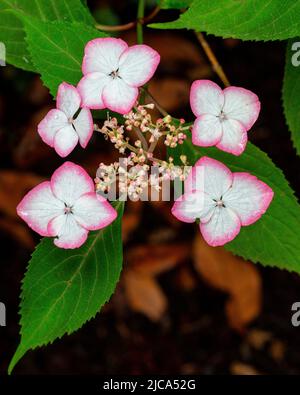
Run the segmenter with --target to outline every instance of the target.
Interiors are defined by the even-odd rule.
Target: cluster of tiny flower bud
[[[175,126],[172,122],[172,118],[170,116],[170,121],[169,118],[167,123],[165,120],[168,130],[164,143],[167,146],[171,148],[175,148],[178,144],[182,144],[186,138],[187,137],[185,133],[184,134],[184,130],[187,128],[183,126],[185,122],[185,120],[184,119],[180,119],[179,126]]]
[[[105,165],[104,163],[100,163],[99,167],[97,171],[97,175],[95,179],[94,179],[96,186],[97,191],[101,191],[102,192],[107,193],[111,190],[111,186],[116,182],[119,166],[119,162],[115,162],[109,165]]]
[[[182,118],[179,122],[174,123],[172,117],[168,115],[154,122],[148,110],[154,110],[154,104],[147,104],[145,105],[139,105],[124,116],[125,120],[125,125],[119,125],[118,121],[115,117],[107,119],[100,129],[96,124],[94,126],[95,130],[103,133],[106,139],[109,139],[120,153],[125,153],[126,148],[130,151],[129,155],[110,165],[100,164],[95,180],[97,191],[104,193],[108,193],[112,190],[112,185],[118,181],[118,190],[119,194],[126,194],[132,199],[138,199],[144,192],[149,187],[159,191],[163,181],[168,180],[172,181],[178,178],[182,181],[186,178],[186,156],[181,156],[182,166],[174,165],[172,157],[169,157],[167,162],[153,157],[153,151],[159,138],[165,136],[165,145],[174,148],[178,144],[182,144],[186,137],[185,131],[189,128]],[[129,142],[129,137],[125,137],[124,131],[138,131],[138,138],[132,146]],[[151,163],[155,169],[155,174],[149,172],[150,168],[149,163]],[[149,151],[145,149],[145,141],[151,145]],[[149,137],[148,141],[142,137],[147,135]]]
[[[127,143],[129,139],[124,137],[124,125],[118,125],[118,120],[114,117],[106,120],[103,125],[100,129],[96,123],[94,126],[94,130],[98,131],[103,133],[106,139],[108,139],[113,143],[115,147],[120,153],[124,154],[127,146]]]
[[[131,131],[135,128],[139,128],[142,133],[150,133],[149,143],[152,143],[158,140],[161,136],[165,135],[165,144],[171,148],[175,148],[178,144],[182,144],[186,137],[184,131],[189,128],[186,126],[184,127],[185,120],[181,118],[178,126],[174,125],[172,117],[168,115],[163,118],[156,119],[156,122],[153,121],[151,115],[147,110],[155,108],[154,104],[148,104],[146,105],[139,105],[134,109],[124,116],[125,120],[125,126],[127,131]]]
[[[168,161],[154,161],[151,170],[151,174],[149,175],[150,166],[146,163],[138,162],[136,153],[132,153],[126,158],[122,158],[119,162],[115,162],[109,165],[100,164],[97,173],[97,177],[95,178],[96,190],[102,193],[109,193],[114,185],[114,191],[117,191],[116,183],[118,182],[118,189],[119,195],[127,194],[130,199],[137,200],[149,187],[159,191],[161,190],[161,184],[165,181],[173,181],[177,178],[182,181],[184,181],[190,168],[186,167],[186,157],[182,155],[181,159],[183,166],[175,166],[171,157]]]
[[[141,165],[137,164],[130,167],[128,171],[120,166],[119,171],[119,192],[122,194],[127,194],[130,198],[135,200],[139,198],[143,194],[144,190],[148,187],[148,177],[149,165],[145,164]]]
[[[148,112],[147,109],[154,109],[154,104],[150,103],[151,104],[143,105],[138,105],[135,109],[130,111],[129,113],[124,115],[126,128],[127,131],[131,131],[134,128],[138,128],[144,133],[150,131],[151,133],[151,130],[154,125],[153,125],[151,116]]]
[[[177,177],[178,178],[182,181],[184,181],[187,175],[186,168],[187,170],[186,163],[186,157],[182,155],[181,160],[184,166],[179,166],[174,164],[174,159],[171,157],[168,158],[168,161],[162,161],[159,163],[155,163],[154,161],[154,165],[157,165],[159,168],[159,172],[161,175],[161,181],[164,180],[170,180],[174,181]]]
[[[136,161],[136,156],[130,154],[128,158],[124,158],[119,162],[115,162],[109,165],[107,165],[100,163],[97,173],[97,177],[95,178],[96,190],[103,193],[109,193],[118,180],[118,190],[119,194],[127,194],[132,199],[137,199],[148,186],[148,179],[149,165],[140,163]]]

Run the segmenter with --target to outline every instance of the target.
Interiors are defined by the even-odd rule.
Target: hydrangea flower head
[[[62,157],[65,157],[71,153],[79,141],[80,145],[85,148],[91,138],[93,131],[93,121],[91,113],[89,109],[85,108],[80,109],[81,103],[80,95],[75,87],[67,83],[64,82],[59,85],[56,101],[57,108],[49,111],[43,120],[38,124],[38,132],[44,142],[55,149],[58,154]]]
[[[93,181],[83,168],[71,162],[65,162],[62,166],[57,169],[53,174],[50,181],[45,181],[38,185],[30,191],[28,193],[19,204],[17,208],[17,213],[31,228],[42,236],[55,237],[54,244],[59,247],[68,249],[80,247],[86,240],[89,231],[104,228],[116,219],[117,213],[115,209],[110,205],[108,201],[101,196],[96,194]]]
[[[81,95],[84,106],[93,109],[102,109],[107,108],[122,114],[128,113],[134,105],[138,96],[138,88],[148,82],[153,75],[160,61],[160,55],[153,49],[146,45],[136,45],[129,47],[126,42],[121,39],[115,38],[97,38],[87,43],[83,60],[82,69],[84,76],[78,84],[78,89]]]
[[[200,220],[200,230],[207,243],[212,246],[218,246],[223,245],[234,239],[240,231],[241,227],[250,225],[257,221],[266,211],[272,200],[273,196],[273,192],[271,188],[251,174],[240,172],[232,173],[225,165],[218,161],[207,157],[202,157],[195,165],[189,174],[185,183],[185,194],[175,201],[172,210],[173,215],[180,220],[184,222],[191,223],[198,219]]]
[[[232,86],[228,87],[223,90],[214,82],[207,80],[198,80],[193,82],[190,93],[190,102],[193,113],[197,117],[192,128],[192,140],[195,145],[206,147],[211,146],[215,146],[221,150],[231,153],[235,155],[239,155],[244,151],[248,139],[247,132],[252,126],[257,119],[260,111],[260,102],[256,94],[246,89]]]

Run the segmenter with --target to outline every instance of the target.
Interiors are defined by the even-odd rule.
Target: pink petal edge
[[[40,228],[37,223],[35,223],[32,221],[28,222],[28,218],[26,214],[25,216],[22,211],[23,211],[23,207],[27,205],[28,201],[29,203],[32,198],[32,195],[39,192],[42,189],[50,187],[51,190],[51,188],[50,181],[44,181],[36,186],[32,189],[26,194],[18,205],[16,209],[18,216],[24,220],[30,228],[42,236],[46,237],[50,237],[51,236],[48,231],[48,229],[45,233],[45,230]]]
[[[226,92],[228,92],[233,91],[233,92],[246,94],[248,96],[253,98],[253,100],[252,104],[254,108],[254,112],[253,110],[248,111],[252,114],[252,116],[249,120],[249,123],[243,123],[244,127],[245,127],[246,131],[250,130],[253,125],[256,121],[259,115],[261,108],[261,104],[259,99],[257,95],[253,92],[247,89],[240,87],[232,86],[228,86],[230,87],[226,87],[223,91],[225,96],[225,101],[226,99]]]
[[[106,37],[104,38],[97,38],[90,41],[86,44],[84,51],[84,55],[82,65],[82,71],[85,76],[87,74],[87,70],[86,70],[88,66],[87,63],[87,57],[88,59],[90,49],[96,44],[104,42],[104,41],[114,43],[112,44],[117,44],[124,47],[124,49],[122,53],[128,48],[128,44],[123,40],[119,38]]]
[[[96,197],[99,202],[104,206],[106,210],[109,214],[107,218],[103,219],[102,218],[96,226],[85,226],[81,224],[78,224],[87,230],[92,231],[101,229],[108,226],[109,225],[117,218],[118,214],[117,212],[111,204],[104,197],[100,195],[95,192],[89,192],[89,193],[82,195],[82,197],[92,195]]]
[[[245,179],[249,182],[255,184],[255,185],[258,189],[262,190],[264,199],[263,199],[262,203],[263,203],[261,208],[259,212],[255,215],[255,214],[250,217],[247,221],[242,222],[242,226],[248,226],[254,223],[261,218],[262,215],[266,212],[272,201],[274,196],[274,192],[271,187],[267,185],[267,184],[260,180],[255,176],[249,173],[243,172],[237,172],[233,173],[233,178],[239,177]]]
[[[85,140],[82,142],[80,138],[79,136],[79,142],[82,148],[86,148],[93,134],[94,128],[94,124],[92,115],[90,109],[86,108],[87,107],[82,107],[82,110],[86,110],[87,112],[88,117],[89,131],[88,135],[87,135]]]
[[[195,163],[186,180],[188,191],[190,186],[191,180],[191,178],[195,170],[193,169],[199,166],[203,166],[204,167],[208,166],[218,168],[226,174],[223,174],[227,176],[231,179],[231,185],[233,181],[233,174],[229,168],[221,162],[215,159],[205,156],[203,156]]]
[[[196,117],[200,116],[201,115],[197,110],[196,105],[197,107],[197,92],[199,88],[205,87],[209,87],[218,91],[218,93],[223,95],[223,91],[219,86],[219,85],[214,82],[210,80],[204,79],[200,80],[196,80],[192,83],[190,91],[190,104],[192,111]]]
[[[63,103],[63,96],[62,92],[64,89],[68,90],[72,90],[78,98],[79,100],[79,107],[81,102],[81,97],[76,87],[66,82],[63,82],[59,85],[56,98],[56,108],[60,110]]]
[[[53,192],[53,188],[55,184],[65,172],[68,172],[69,170],[78,172],[85,180],[88,185],[91,193],[95,190],[94,183],[92,179],[84,169],[80,166],[72,162],[68,161],[66,161],[60,167],[55,170],[51,177],[50,184],[51,182],[51,188],[54,195],[55,197],[55,193]]]
[[[150,56],[152,59],[151,68],[147,71],[145,68],[144,72],[148,71],[147,72],[144,77],[142,81],[141,81],[137,84],[132,84],[128,83],[130,86],[135,87],[139,87],[143,85],[149,81],[153,76],[160,62],[161,57],[160,56],[158,52],[149,46],[144,44],[138,44],[129,47],[125,50],[121,56],[121,57],[120,61],[124,55],[125,57],[127,53],[134,50],[139,49],[137,50],[148,52],[146,53],[154,56]]]
[[[182,208],[182,204],[184,201],[184,195],[182,195],[182,196],[175,200],[171,210],[173,216],[177,218],[179,220],[186,223],[194,223],[195,221],[196,220],[185,216],[183,211]]]
[[[219,143],[222,137],[222,133],[221,136],[216,136],[215,139],[208,143],[207,142],[203,142],[201,138],[201,133],[199,124],[201,121],[200,116],[195,119],[192,129],[192,143],[197,146],[207,147],[214,146]]]
[[[240,221],[235,228],[230,233],[226,233],[223,237],[217,239],[213,237],[206,231],[206,227],[207,223],[200,223],[199,225],[200,231],[204,239],[207,243],[208,244],[213,247],[222,246],[231,241],[239,234],[241,227]]]
[[[61,110],[57,109],[51,109],[46,115],[39,123],[37,129],[38,133],[40,136],[43,142],[48,145],[52,148],[54,147],[54,137],[59,128],[54,132],[52,136],[49,136],[49,132],[47,129],[49,123],[59,115],[61,118],[65,117],[65,121],[67,126],[67,119],[65,115]]]
[[[240,156],[245,150],[247,145],[248,139],[248,135],[246,131],[244,131],[242,135],[242,138],[241,145],[238,145],[234,148],[227,147],[226,144],[222,143],[222,137],[221,140],[216,144],[216,148],[220,149],[222,151],[232,154],[236,156]]]
[[[53,241],[56,246],[63,249],[73,249],[81,247],[85,242],[86,242],[89,231],[81,227],[83,229],[83,233],[81,237],[71,242],[64,242],[59,239],[55,233],[57,233],[53,230],[52,226],[53,224],[53,220],[51,220],[48,225],[48,232],[50,237],[54,237]]]
[[[84,85],[85,81],[89,78],[92,73],[87,73],[89,74],[84,75],[78,83],[77,86],[78,91],[81,97],[81,104],[82,108],[87,108],[93,110],[99,110],[104,109],[106,108],[104,102],[103,104],[102,95],[102,90],[100,95],[99,96],[99,101],[90,103],[87,102]]]
[[[126,103],[122,105],[115,105],[110,103],[110,105],[107,101],[105,94],[105,89],[103,90],[102,99],[105,106],[104,108],[106,108],[110,110],[118,113],[123,115],[129,113],[135,104],[139,95],[139,91],[138,88],[133,87],[129,87],[132,89],[136,89],[135,95],[132,97],[131,101],[129,101]],[[109,85],[105,88],[109,89]]]

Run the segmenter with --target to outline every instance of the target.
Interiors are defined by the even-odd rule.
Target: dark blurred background
[[[124,271],[114,296],[99,315],[79,331],[48,346],[28,353],[15,368],[15,373],[30,374],[144,374],[148,373],[199,374],[300,374],[300,328],[291,325],[291,305],[300,299],[300,276],[273,268],[264,268],[236,258],[221,248],[213,249],[206,246],[197,234],[196,228],[179,223],[170,215],[170,204],[164,202],[128,203],[123,222],[124,254]],[[4,373],[19,341],[18,308],[21,281],[34,246],[40,240],[16,216],[15,207],[25,193],[42,180],[48,177],[63,162],[48,145],[43,144],[37,132],[37,124],[54,104],[38,75],[7,66],[0,68],[0,230],[1,249],[0,270],[0,301],[7,305],[7,327],[0,327],[0,373]],[[208,36],[207,38],[232,84],[250,89],[257,93],[262,103],[261,115],[249,135],[251,141],[268,153],[276,165],[281,167],[298,197],[300,193],[299,159],[293,148],[283,114],[281,96],[285,51],[285,42],[254,43]],[[149,89],[162,106],[174,116],[192,120],[188,99],[191,82],[196,79],[209,78],[220,84],[194,35],[186,31],[159,31],[145,28],[145,42],[160,52],[162,60]],[[116,25],[136,20],[136,1],[90,0],[88,4],[99,23]],[[69,159],[83,165],[93,177],[100,162],[110,163],[116,159],[112,146],[96,134],[85,151],[77,146]],[[164,21],[176,18],[178,12],[162,11],[156,16],[155,21]],[[130,43],[135,43],[135,30],[120,35]],[[151,12],[155,4],[149,0],[146,12]],[[164,147],[159,147],[160,155],[164,155]]]

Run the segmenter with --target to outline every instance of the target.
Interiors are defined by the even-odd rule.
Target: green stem
[[[144,14],[145,4],[145,0],[138,0],[137,20],[136,30],[137,36],[137,44],[143,44],[143,26]],[[142,104],[145,102],[145,95],[143,91],[140,94],[139,99],[139,103]]]
[[[138,0],[137,20],[137,44],[143,44],[143,23],[145,4],[145,0]]]

